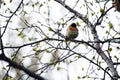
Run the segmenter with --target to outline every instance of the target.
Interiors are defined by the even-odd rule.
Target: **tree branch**
[[[91,31],[92,35],[93,35],[94,41],[99,42],[100,41],[96,30],[95,28],[95,24],[94,26],[86,17],[83,17],[83,15],[74,10],[67,5],[61,0],[54,0],[59,3],[67,9],[78,17],[82,20],[84,21],[82,22],[85,22],[88,26]],[[115,80],[117,80],[119,75],[118,74],[117,70],[114,68],[114,66],[113,61],[108,58],[105,54],[104,51],[103,52],[100,46],[100,43],[95,43],[94,47],[97,49],[96,51],[104,60],[107,64],[111,72],[114,79]]]
[[[45,80],[45,79],[41,77],[33,72],[32,72],[24,67],[25,66],[22,66],[17,63],[13,61],[7,57],[1,54],[0,55],[0,60],[2,60],[10,64],[8,65],[14,68],[18,69],[25,72],[25,73],[34,78],[40,80]]]
[[[9,23],[12,18],[16,13],[22,4],[23,2],[23,0],[21,0],[21,1],[17,8],[12,14],[9,18],[5,26],[4,25],[5,28],[2,34],[1,33],[1,38],[3,36],[6,30]]]

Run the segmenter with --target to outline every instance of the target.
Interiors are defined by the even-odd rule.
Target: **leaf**
[[[40,42],[38,42],[37,41],[36,46],[40,45]]]
[[[119,59],[115,54],[114,58],[117,60],[119,60]]]
[[[91,15],[94,16],[94,13],[92,11]]]
[[[97,70],[100,70],[100,68],[97,68]]]
[[[4,6],[6,5],[5,1],[4,4],[3,2]]]
[[[61,19],[64,23],[64,18],[62,18]]]
[[[2,67],[3,70],[8,70],[4,67]]]
[[[112,50],[112,48],[108,48],[108,51],[111,52]]]
[[[13,77],[11,76],[4,76],[3,80],[13,80]]]
[[[55,62],[55,59],[51,59],[50,61],[51,63]]]
[[[57,22],[58,26],[61,25],[61,22]]]
[[[102,62],[100,61],[98,63],[100,66]]]
[[[37,38],[32,37],[31,39],[29,36],[28,41],[35,41]]]
[[[28,14],[26,13],[28,12],[24,11],[24,15]]]
[[[37,49],[35,48],[31,49],[34,51],[37,51]]]
[[[103,13],[104,11],[104,9],[100,8],[100,12]]]
[[[45,49],[46,53],[50,53],[50,52],[47,48],[46,51]]]
[[[81,77],[79,76],[76,77],[79,79],[81,79]]]
[[[36,2],[35,5],[38,5],[39,3],[40,2]]]
[[[84,67],[82,67],[82,71],[84,71]]]
[[[20,29],[18,28],[14,29],[17,31]]]
[[[109,21],[108,26],[111,28],[109,29],[113,28],[113,24],[110,22]]]
[[[45,11],[42,13],[47,14],[47,12]]]
[[[34,4],[32,4],[33,9],[34,8]]]
[[[120,47],[118,46],[115,48],[118,50],[120,50]]]
[[[109,31],[107,29],[105,33],[108,34],[109,34]]]
[[[26,3],[26,5],[29,5],[29,3]]]
[[[42,2],[45,4],[46,4],[46,2]]]
[[[78,22],[75,23],[77,24],[75,25],[80,26],[80,23]]]
[[[57,70],[60,71],[60,67],[57,67]]]
[[[82,77],[83,79],[87,77],[85,76]]]
[[[52,31],[52,28],[50,27],[47,28],[49,29],[47,30]]]
[[[74,61],[70,60],[69,59],[69,63],[72,63]]]
[[[17,60],[17,57],[14,57],[13,60],[15,62],[17,62],[18,58]]]
[[[29,38],[27,39],[30,41],[33,39]]]
[[[13,0],[10,0],[10,4],[12,1]]]
[[[80,55],[76,55],[78,56],[76,56],[74,57],[78,59],[82,57]]]
[[[40,4],[40,7],[44,6],[42,5],[44,4]]]
[[[39,52],[36,51],[35,54],[35,56],[39,55]]]
[[[23,33],[19,33],[18,35],[19,37],[24,38],[25,36]]]
[[[95,57],[94,55],[92,59],[95,59]]]

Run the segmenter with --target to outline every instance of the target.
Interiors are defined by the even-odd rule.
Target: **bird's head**
[[[76,27],[76,24],[74,23],[71,24],[72,27]]]

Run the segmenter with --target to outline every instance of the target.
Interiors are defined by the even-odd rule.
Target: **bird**
[[[67,27],[66,34],[66,49],[68,47],[69,49],[70,43],[71,42],[67,43],[68,40],[75,40],[73,39],[77,38],[78,34],[78,29],[76,24],[74,23],[73,23]]]
[[[73,23],[67,27],[66,34],[66,40],[75,40],[73,39],[77,38],[78,34],[78,29],[76,24],[74,23]]]

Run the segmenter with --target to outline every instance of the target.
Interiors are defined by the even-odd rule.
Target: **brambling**
[[[120,0],[113,0],[112,4],[116,9],[116,10],[120,12]]]
[[[69,26],[68,27],[66,31],[66,40],[70,40],[68,39],[72,40],[74,39],[78,36],[78,32],[77,25],[75,23],[73,23]]]

